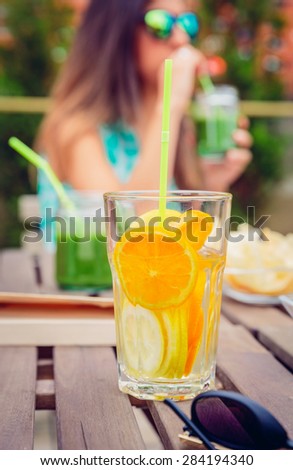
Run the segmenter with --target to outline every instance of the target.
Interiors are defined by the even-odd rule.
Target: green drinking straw
[[[166,200],[168,181],[168,162],[169,144],[170,130],[169,132],[170,124],[170,103],[171,99],[172,77],[172,65],[173,63],[171,59],[166,59],[164,63],[164,86],[163,109],[162,123],[161,144],[160,176],[160,192],[159,213],[162,221],[165,215],[166,209]]]
[[[44,172],[55,190],[58,196],[63,207],[64,207],[68,210],[72,211],[76,210],[74,205],[66,193],[61,182],[59,180],[49,164],[45,159],[41,157],[35,152],[20,140],[15,137],[11,137],[8,141],[9,146],[12,148],[25,158],[31,163]]]
[[[199,76],[198,79],[202,87],[204,92],[208,94],[209,93],[213,92],[215,88],[210,76],[208,73],[206,73],[204,74]]]

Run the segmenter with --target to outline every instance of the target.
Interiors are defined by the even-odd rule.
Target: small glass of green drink
[[[236,88],[228,85],[217,85],[214,89],[207,93],[203,92],[198,93],[196,97],[196,119],[197,129],[198,153],[200,157],[216,162],[221,161],[224,156],[225,152],[231,148],[235,147],[235,143],[232,137],[234,131],[237,127],[237,121],[239,113],[239,103],[238,92]]]
[[[70,210],[60,207],[56,221],[56,262],[55,267],[57,283],[61,289],[71,290],[89,290],[90,292],[112,288],[112,278],[107,256],[106,239],[104,215],[103,197],[102,193],[87,191],[71,191],[69,195],[74,205],[74,209]]]

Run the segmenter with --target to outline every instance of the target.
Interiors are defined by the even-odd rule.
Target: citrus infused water
[[[175,304],[161,309],[152,307],[147,308],[138,304],[134,305],[127,297],[119,280],[115,288],[115,295],[117,323],[117,338],[118,360],[121,377],[120,387],[123,391],[145,399],[151,396],[158,399],[165,398],[167,393],[178,399],[192,397],[200,390],[214,387],[215,360],[218,329],[221,283],[219,279],[223,266],[223,259],[209,255],[200,257],[201,270],[198,276],[198,281],[192,288],[186,300],[180,305]],[[152,288],[156,291],[155,284]]]
[[[215,227],[214,218],[209,213],[197,210],[180,211],[167,209],[162,219],[157,209],[142,213],[139,217],[140,224],[131,223],[129,227],[115,243],[109,243],[108,250],[113,279],[119,384],[121,390],[142,399],[162,399],[169,397],[177,400],[191,398],[201,391],[214,387],[215,373],[215,365],[222,286],[222,277],[225,260],[225,251],[223,247],[223,232],[215,243],[207,243],[207,239]],[[220,220],[217,216],[217,227]]]

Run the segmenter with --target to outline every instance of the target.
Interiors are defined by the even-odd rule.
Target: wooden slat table
[[[99,345],[87,340],[87,327],[89,335],[93,324],[88,324],[84,318],[83,338],[77,343],[74,338],[64,346],[59,341],[48,346],[37,342],[33,345],[0,344],[0,407],[1,411],[0,430],[0,449],[31,449],[34,445],[34,420],[35,410],[56,410],[56,424],[58,449],[142,449],[146,447],[136,416],[135,407],[143,408],[154,426],[165,449],[189,449],[191,444],[178,438],[178,434],[182,433],[182,422],[161,402],[141,402],[119,392],[117,385],[117,374],[114,344]],[[293,439],[293,383],[292,368],[293,320],[280,308],[245,305],[225,298],[223,302],[217,363],[217,375],[219,386],[240,391],[267,407],[287,429],[289,436]],[[42,282],[36,272],[36,260],[29,254],[20,250],[4,251],[0,258],[0,291],[24,290],[38,292],[45,291],[47,285],[49,293],[54,291],[52,261],[48,258],[39,260]],[[181,408],[189,415],[191,401],[180,403]],[[0,329],[5,310],[0,311]],[[71,320],[67,317],[64,328],[66,334],[66,322],[70,325]]]

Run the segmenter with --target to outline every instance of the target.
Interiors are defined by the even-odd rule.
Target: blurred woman
[[[198,189],[227,190],[245,169],[251,158],[250,150],[251,138],[246,129],[238,129],[233,136],[238,147],[228,151],[222,163],[215,165],[201,161],[195,157],[196,141],[193,127],[186,117],[188,106],[193,95],[197,76],[206,69],[205,60],[201,52],[191,45],[198,32],[198,22],[192,2],[184,0],[91,0],[80,25],[68,61],[53,90],[53,105],[41,128],[37,143],[39,151],[47,157],[59,178],[68,186],[78,189],[106,191],[148,189],[159,189],[160,146],[163,94],[163,72],[165,58],[173,59],[173,69],[169,155],[169,181],[181,189]],[[41,174],[40,191],[48,191],[45,179]]]

